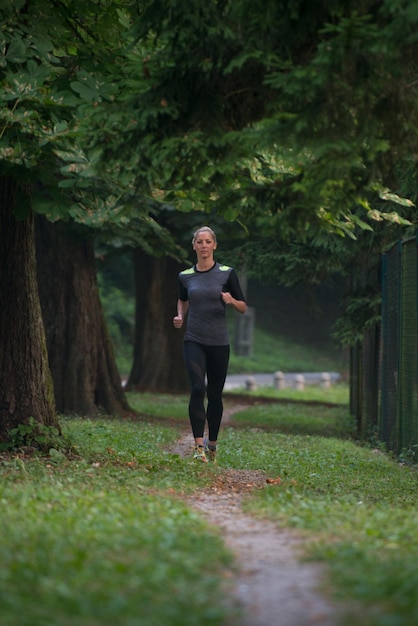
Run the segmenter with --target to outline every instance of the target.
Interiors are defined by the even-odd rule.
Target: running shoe
[[[205,453],[207,458],[209,462],[215,463],[217,462],[216,457],[216,447],[214,447],[210,446],[207,439],[204,440],[205,448]]]
[[[216,454],[216,449],[214,450],[209,448],[206,452],[207,459],[210,461],[208,462],[217,463]]]
[[[206,463],[208,463],[208,460],[203,446],[196,446],[194,450],[193,459],[196,460]]]

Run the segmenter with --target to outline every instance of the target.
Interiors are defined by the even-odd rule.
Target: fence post
[[[254,376],[248,376],[246,380],[246,390],[249,391],[255,391],[257,388],[256,381]]]
[[[274,388],[278,390],[286,388],[285,387],[285,381],[283,372],[279,371],[276,371],[273,378],[273,384]]]
[[[320,383],[323,388],[330,388],[331,386],[331,378],[329,374],[324,372],[321,376],[321,381]]]
[[[296,374],[294,380],[294,388],[298,390],[304,390],[305,380],[303,374]]]

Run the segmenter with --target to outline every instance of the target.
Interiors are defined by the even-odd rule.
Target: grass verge
[[[329,350],[321,352],[316,348],[302,343],[298,344],[283,335],[269,333],[255,325],[254,331],[252,357],[237,356],[234,350],[231,351],[229,374],[242,373],[257,373],[274,372],[280,370],[288,372],[309,372],[334,371],[341,372],[347,370],[348,365],[346,357],[341,349]],[[230,336],[234,337],[234,330],[231,325]]]
[[[329,568],[332,585],[339,597],[356,607],[356,615],[346,618],[362,626],[408,626],[418,622],[417,523],[416,500],[418,477],[416,467],[401,465],[387,455],[352,440],[347,405],[303,401],[257,402],[234,416],[230,424],[222,429],[218,468],[199,466],[166,451],[187,424],[187,397],[131,393],[129,400],[143,415],[136,421],[99,418],[95,419],[62,418],[62,426],[75,451],[71,458],[56,454],[46,458],[22,453],[0,456],[0,496],[2,504],[2,532],[0,538],[0,623],[4,626],[104,626],[108,625],[129,626],[226,625],[236,610],[217,601],[225,595],[225,569],[231,567],[231,557],[223,547],[218,535],[184,504],[183,496],[208,485],[215,474],[227,468],[263,470],[274,482],[246,497],[245,506],[252,514],[274,520],[279,526],[297,528],[306,537],[306,557],[323,561]]]
[[[230,556],[223,547],[220,540],[178,496],[191,491],[198,483],[204,485],[209,478],[198,466],[164,452],[165,447],[179,435],[176,429],[159,424],[100,419],[90,420],[73,418],[62,420],[65,433],[72,441],[78,453],[69,460],[62,455],[48,458],[3,455],[0,460],[2,516],[2,532],[0,536],[0,623],[4,626],[113,626],[218,625],[225,622],[228,611],[218,600],[223,584],[223,572],[230,562]]]
[[[296,528],[306,536],[306,558],[325,562],[329,569],[329,579],[337,597],[353,607],[346,617],[347,624],[355,622],[361,626],[408,626],[418,622],[418,573],[416,567],[418,548],[416,496],[418,485],[417,467],[400,464],[380,451],[350,440],[350,421],[341,408],[279,404],[252,407],[233,417],[240,429],[226,428],[223,461],[232,466],[239,464],[249,469],[263,468],[274,481],[263,490],[254,492],[245,502],[246,509],[253,514],[273,520],[280,526]]]

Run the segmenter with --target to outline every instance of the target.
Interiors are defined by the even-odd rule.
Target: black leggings
[[[229,345],[223,346],[209,346],[189,341],[184,341],[184,358],[190,382],[191,390],[189,405],[189,416],[194,438],[203,437],[206,420],[208,421],[209,441],[217,441],[223,412],[222,393],[226,378],[229,360],[230,349]],[[204,404],[205,390],[207,394],[207,411]],[[207,378],[207,389],[205,389],[205,377]]]

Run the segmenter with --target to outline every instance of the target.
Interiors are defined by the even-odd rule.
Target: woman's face
[[[212,234],[208,231],[202,230],[197,235],[194,242],[193,247],[198,257],[203,259],[213,257],[213,253],[217,246]]]

